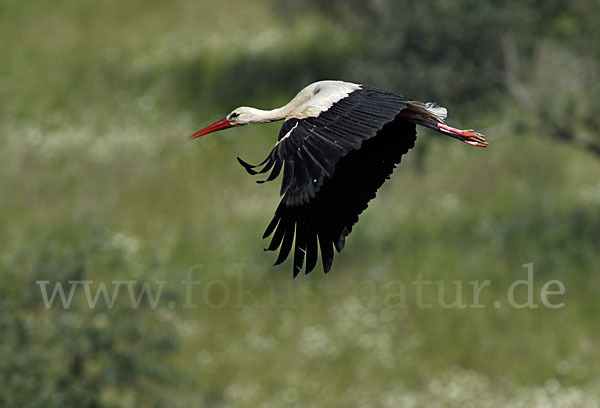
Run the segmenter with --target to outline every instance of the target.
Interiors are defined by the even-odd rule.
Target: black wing
[[[282,194],[285,194],[265,232],[264,237],[274,234],[267,250],[281,250],[275,264],[283,262],[288,256],[294,243],[294,277],[300,272],[306,259],[306,274],[313,270],[317,262],[319,246],[325,273],[330,270],[333,259],[333,247],[341,252],[346,237],[378,189],[389,176],[400,159],[414,144],[416,133],[414,124],[396,117],[406,106],[406,98],[373,89],[361,89],[335,104],[327,111],[314,118],[287,120],[282,128],[279,141],[267,158],[257,166],[252,166],[238,159],[251,175],[271,171],[266,181],[275,179],[283,167]],[[259,166],[264,166],[260,171],[253,170]]]

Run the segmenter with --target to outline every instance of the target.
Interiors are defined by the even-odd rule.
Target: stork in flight
[[[285,261],[294,245],[293,276],[296,277],[303,267],[306,259],[305,274],[310,273],[316,266],[319,246],[324,272],[328,272],[333,264],[334,248],[340,253],[353,226],[383,183],[391,174],[403,155],[414,146],[416,138],[416,124],[424,126],[473,146],[482,147],[488,146],[483,135],[472,130],[461,130],[445,125],[446,109],[431,103],[422,103],[379,89],[342,81],[319,81],[307,86],[283,107],[267,111],[248,107],[238,107],[224,118],[188,137],[195,138],[223,129],[251,124],[284,120],[277,142],[266,158],[259,165],[251,165],[238,158],[239,163],[252,175],[270,172],[266,179],[257,182],[273,181],[283,171],[281,190],[282,199],[262,238],[273,236],[266,250],[279,251],[275,266]]]

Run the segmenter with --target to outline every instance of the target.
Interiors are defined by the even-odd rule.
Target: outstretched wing
[[[238,160],[250,174],[270,173],[266,180],[260,182],[275,180],[283,168],[283,176],[281,188],[281,195],[287,194],[285,200],[290,204],[302,204],[313,198],[322,185],[325,179],[333,176],[336,163],[349,152],[360,148],[363,141],[374,137],[385,124],[391,122],[399,113],[407,108],[408,100],[404,97],[373,88],[361,87],[337,102],[328,109],[313,117],[297,118],[289,118],[284,122],[279,135],[279,140],[265,160],[256,166],[251,165],[238,158]]]
[[[290,205],[286,195],[279,204],[274,217],[265,231],[264,238],[274,234],[267,250],[280,250],[276,264],[280,264],[289,256],[295,235],[293,271],[294,277],[301,271],[306,258],[306,274],[316,267],[318,252],[317,242],[320,247],[324,272],[330,271],[334,255],[333,248],[340,252],[345,244],[345,237],[349,235],[360,214],[366,209],[369,201],[374,198],[378,189],[391,174],[403,155],[413,146],[416,139],[415,124],[402,120],[388,123],[376,136],[364,142],[360,150],[351,151],[338,162],[332,177],[326,179],[313,198],[299,205]]]
[[[294,277],[300,272],[306,258],[306,274],[313,270],[317,262],[319,246],[325,273],[330,270],[333,259],[333,246],[339,252],[343,248],[346,237],[379,188],[391,173],[403,154],[413,147],[416,136],[415,124],[396,117],[407,107],[407,100],[402,97],[372,88],[361,88],[335,104],[318,116],[301,119],[287,119],[282,128],[279,140],[267,158],[260,165],[252,166],[238,159],[250,174],[271,172],[265,181],[274,180],[284,170],[281,192],[284,196],[264,234],[264,238],[274,234],[267,250],[281,250],[275,264],[281,264],[288,256],[294,244]]]

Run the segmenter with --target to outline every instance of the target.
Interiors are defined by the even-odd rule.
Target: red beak
[[[224,118],[214,123],[195,133],[187,138],[192,139],[214,132],[232,127],[235,127],[225,118]]]

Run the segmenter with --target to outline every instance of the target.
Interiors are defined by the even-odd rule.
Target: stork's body
[[[485,147],[487,143],[482,135],[472,130],[459,130],[444,124],[446,109],[433,104],[411,101],[404,97],[378,89],[341,81],[320,81],[307,86],[285,106],[268,111],[245,107],[238,108],[222,119],[189,137],[194,138],[222,129],[249,124],[284,120],[277,143],[263,162],[255,166],[237,159],[251,175],[270,172],[265,181],[272,181],[283,171],[281,191],[282,199],[262,238],[273,235],[267,250],[280,250],[276,264],[283,263],[294,246],[293,276],[301,271],[306,260],[306,274],[313,270],[317,262],[319,246],[324,270],[328,272],[332,266],[334,246],[338,253],[343,249],[346,237],[380,187],[416,140],[416,124],[425,126],[474,146]]]

